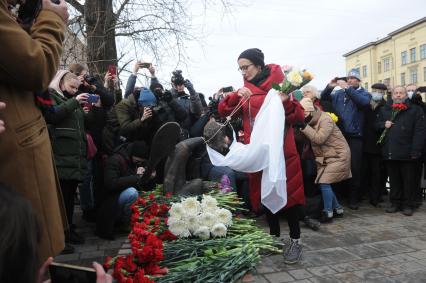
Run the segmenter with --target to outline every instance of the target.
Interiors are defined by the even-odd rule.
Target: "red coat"
[[[300,104],[296,101],[287,100],[283,105],[285,110],[286,122],[286,126],[284,144],[284,153],[286,165],[287,189],[287,203],[286,208],[294,206],[296,204],[304,204],[304,190],[300,159],[296,149],[293,129],[291,125],[298,121],[304,121],[304,113]],[[268,78],[258,87],[245,80],[243,85],[250,89],[253,94],[250,98],[237,113],[242,114],[244,131],[244,141],[246,144],[250,143],[250,138],[251,130],[250,121],[253,122],[257,114],[260,109],[267,94],[272,87],[272,83],[281,83],[284,78],[280,65],[270,64],[269,67],[271,72]],[[261,182],[262,172],[249,173],[249,191],[252,208],[257,212],[260,208]],[[237,105],[241,98],[237,91],[224,98],[219,105],[218,110],[221,116],[225,116],[229,115]]]

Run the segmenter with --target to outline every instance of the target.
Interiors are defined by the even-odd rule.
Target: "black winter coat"
[[[378,118],[380,110],[384,106],[386,102],[383,100],[378,103],[378,104],[374,110],[370,107],[366,108],[364,115],[365,115],[364,125],[363,146],[363,152],[371,154],[381,155],[381,149],[377,142],[379,139],[382,131],[378,130],[375,124]]]
[[[384,141],[382,145],[382,155],[385,160],[409,160],[419,158],[423,149],[425,143],[426,133],[424,114],[423,110],[418,106],[406,101],[407,108],[409,109],[399,112],[393,122],[394,123],[387,133]],[[390,102],[380,109],[378,118],[376,122],[376,129],[382,132],[385,128],[384,126],[386,121],[391,120],[392,110]]]

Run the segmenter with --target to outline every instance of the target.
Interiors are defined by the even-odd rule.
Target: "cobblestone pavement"
[[[346,208],[344,218],[335,219],[331,224],[323,224],[318,232],[311,231],[302,224],[302,233],[303,253],[301,262],[296,265],[284,265],[281,255],[274,255],[263,258],[261,263],[257,267],[257,274],[247,281],[263,283],[268,282],[274,283],[289,282],[380,282],[426,282],[426,209],[424,205],[410,217],[405,216],[401,213],[388,214],[381,209],[364,204],[359,210],[355,211]],[[287,222],[283,220],[281,226],[283,237],[288,235]],[[262,219],[259,224],[266,228],[266,222]]]
[[[383,209],[375,208],[365,204],[359,210],[353,211],[346,209],[344,217],[335,220],[329,224],[323,224],[318,232],[312,231],[301,224],[302,230],[303,255],[300,263],[295,265],[284,265],[281,255],[264,256],[261,263],[257,267],[257,272],[244,278],[243,282],[275,283],[288,282],[312,283],[321,282],[426,282],[426,209],[425,204],[410,217],[405,216],[400,213],[391,214],[385,213]],[[94,261],[102,262],[106,256],[124,252],[128,246],[125,242],[127,238],[124,234],[113,241],[102,240],[93,235],[94,225],[81,220],[81,214],[77,210],[75,221],[80,232],[86,236],[86,244],[76,247],[76,253],[69,255],[62,255],[55,258],[56,261],[88,266]],[[282,235],[287,237],[288,233],[287,223],[284,219],[281,223]],[[267,225],[264,218],[260,218],[258,222],[267,232]]]

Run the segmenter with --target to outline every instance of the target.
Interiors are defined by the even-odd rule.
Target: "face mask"
[[[63,95],[67,98],[70,98],[74,96],[72,95],[68,92],[69,91],[64,90],[63,92],[62,90]]]
[[[383,98],[383,94],[375,92],[373,92],[372,94],[371,92],[372,98],[372,100],[375,101],[381,101]]]
[[[415,91],[408,91],[407,94],[409,99],[412,99],[414,92]]]

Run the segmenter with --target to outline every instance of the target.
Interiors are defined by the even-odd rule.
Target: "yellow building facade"
[[[366,44],[343,55],[346,60],[346,72],[354,68],[358,69],[361,76],[362,84],[366,89],[371,90],[371,85],[375,83],[384,83],[389,87],[393,87],[397,85],[407,85],[413,83],[418,86],[426,86],[426,17],[425,17],[388,34],[388,36],[377,41]]]

